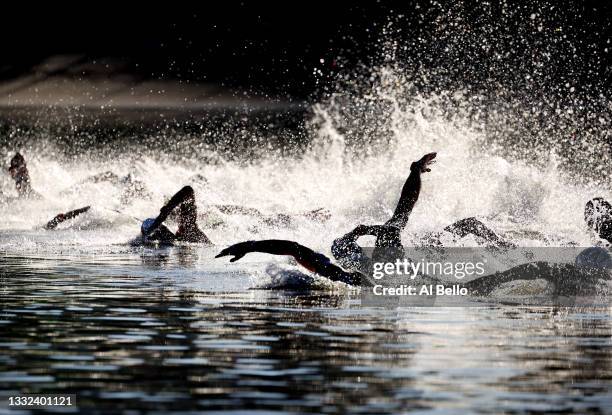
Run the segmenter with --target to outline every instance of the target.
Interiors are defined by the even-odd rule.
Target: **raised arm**
[[[247,254],[253,252],[267,253],[274,255],[286,255],[294,257],[297,262],[307,269],[333,281],[338,281],[353,285],[358,285],[361,280],[361,274],[357,273],[350,273],[331,263],[330,259],[325,256],[310,249],[296,242],[284,240],[263,240],[259,241],[247,241],[236,244],[222,250],[216,257],[231,256],[230,262],[235,262]]]
[[[395,226],[401,230],[406,226],[409,216],[417,201],[421,190],[421,173],[432,171],[427,167],[433,163],[437,154],[434,152],[425,155],[419,160],[412,163],[410,168],[411,172],[404,185],[401,194],[398,204],[392,217],[384,224],[388,226]]]
[[[154,232],[168,217],[173,210],[181,204],[191,199],[192,200],[195,198],[193,188],[190,186],[185,186],[180,190],[160,209],[160,213],[151,226],[147,228],[146,235],[147,236]]]

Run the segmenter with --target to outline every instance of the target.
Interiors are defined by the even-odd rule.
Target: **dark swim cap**
[[[153,218],[146,218],[141,225],[141,232],[143,236],[147,236],[151,228],[155,221],[155,219]]]
[[[12,158],[10,162],[10,167],[13,168],[17,168],[25,165],[25,159],[20,153],[16,153]]]
[[[605,249],[601,247],[591,247],[582,251],[577,257],[574,264],[578,267],[589,268],[593,268],[612,269],[612,258],[609,252]]]

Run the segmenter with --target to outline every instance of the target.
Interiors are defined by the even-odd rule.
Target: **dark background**
[[[123,70],[149,78],[177,79],[209,82],[246,89],[253,93],[303,97],[319,92],[331,83],[335,73],[350,70],[365,62],[378,59],[382,29],[389,21],[394,21],[398,39],[414,47],[413,39],[430,37],[427,42],[435,42],[432,26],[441,11],[436,2],[407,0],[399,2],[312,1],[306,2],[274,1],[228,1],[189,3],[138,4],[97,2],[74,5],[30,6],[4,13],[0,31],[2,58],[0,65],[0,79],[10,79],[28,71],[46,57],[61,54],[74,54],[89,60],[99,59]],[[529,8],[557,8],[550,14],[578,44],[583,40],[599,52],[597,59],[588,60],[591,52],[585,49],[587,58],[571,64],[575,76],[607,78],[611,60],[603,50],[609,46],[611,6],[609,0],[594,0],[571,2],[561,0],[553,2],[515,2],[510,8],[524,9],[505,24],[520,23],[530,14]],[[468,18],[478,22],[479,2],[456,2]]]

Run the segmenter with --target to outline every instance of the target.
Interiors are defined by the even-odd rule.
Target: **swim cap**
[[[11,158],[10,163],[10,169],[16,169],[25,165],[25,158],[19,153],[17,153]]]
[[[607,268],[612,269],[612,258],[607,250],[603,248],[599,247],[591,247],[582,251],[577,257],[574,264],[578,267],[591,268],[601,268],[605,269]]]
[[[155,221],[155,219],[153,218],[148,218],[144,220],[141,226],[141,232],[143,236],[146,236],[151,228]]]

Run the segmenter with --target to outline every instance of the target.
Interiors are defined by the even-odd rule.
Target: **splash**
[[[21,150],[28,160],[34,189],[45,197],[40,201],[20,201],[0,206],[3,246],[27,245],[44,233],[41,244],[123,244],[139,232],[138,219],[155,216],[163,202],[186,183],[195,187],[203,228],[218,246],[254,238],[289,238],[328,253],[332,240],[361,223],[380,223],[390,218],[412,161],[431,151],[438,151],[438,163],[423,178],[423,190],[403,237],[410,244],[427,232],[436,231],[461,218],[477,216],[518,245],[591,245],[593,240],[583,223],[584,202],[597,195],[612,200],[609,178],[610,148],[606,140],[610,117],[609,99],[594,85],[580,89],[577,85],[586,78],[572,75],[577,61],[591,56],[594,50],[589,44],[581,50],[568,25],[560,26],[559,9],[548,3],[513,8],[504,2],[498,9],[483,3],[475,17],[467,15],[464,2],[432,2],[422,13],[428,32],[418,34],[408,43],[401,38],[401,16],[397,16],[383,29],[379,61],[354,72],[338,74],[335,90],[312,106],[303,126],[281,132],[230,123],[223,126],[202,124],[188,131],[176,126],[145,135],[97,127],[95,134],[78,133],[72,117],[68,129],[25,129],[4,125],[5,136],[11,141],[1,149],[6,161],[15,150]],[[72,222],[66,230],[49,235],[38,227],[58,212],[91,204],[92,212]],[[257,209],[266,215],[294,214],[290,224],[272,226],[247,215],[228,215],[214,207],[221,204],[239,205]],[[140,183],[146,191],[124,201],[125,183],[81,183],[84,177],[106,171]],[[331,211],[331,219],[321,224],[299,214],[322,207]],[[0,192],[10,195],[13,189],[9,177],[0,178]],[[564,69],[563,76],[550,77],[547,66]],[[518,24],[502,25],[510,19]]]
[[[183,185],[190,184],[195,187],[201,212],[213,211],[206,216],[203,227],[219,245],[244,239],[277,237],[296,240],[327,251],[332,240],[360,223],[381,223],[390,217],[411,163],[426,152],[438,151],[438,162],[431,173],[423,175],[423,189],[406,231],[406,237],[440,229],[456,220],[470,216],[483,218],[499,231],[508,233],[522,244],[591,243],[582,218],[584,203],[593,196],[611,197],[610,188],[573,183],[559,167],[558,157],[549,153],[546,162],[536,164],[500,155],[483,130],[475,127],[467,114],[456,113],[451,117],[444,111],[445,97],[411,93],[412,87],[401,75],[388,68],[381,68],[381,82],[363,96],[335,95],[327,101],[315,105],[308,126],[311,136],[309,147],[299,156],[279,156],[276,152],[247,163],[226,160],[219,156],[217,163],[201,164],[195,159],[186,159],[177,164],[163,150],[155,157],[137,155],[137,143],[133,143],[133,152],[120,158],[92,159],[81,162],[61,162],[49,155],[26,152],[34,188],[45,197],[40,201],[21,201],[2,206],[0,227],[5,230],[31,230],[60,211],[87,205],[93,205],[92,214],[77,220],[70,227],[76,235],[78,229],[89,230],[98,236],[93,241],[123,243],[139,231],[136,219],[154,216],[164,201]],[[255,208],[266,214],[288,213],[295,214],[323,207],[331,210],[332,218],[324,225],[301,217],[288,226],[268,227],[247,216],[225,214],[206,207],[223,204],[238,205]],[[125,185],[109,183],[81,183],[84,177],[109,170],[122,177],[129,175],[149,189],[147,196],[121,203]],[[11,192],[9,179],[4,178],[2,190],[7,194]],[[371,117],[376,117],[376,133],[369,134]]]

